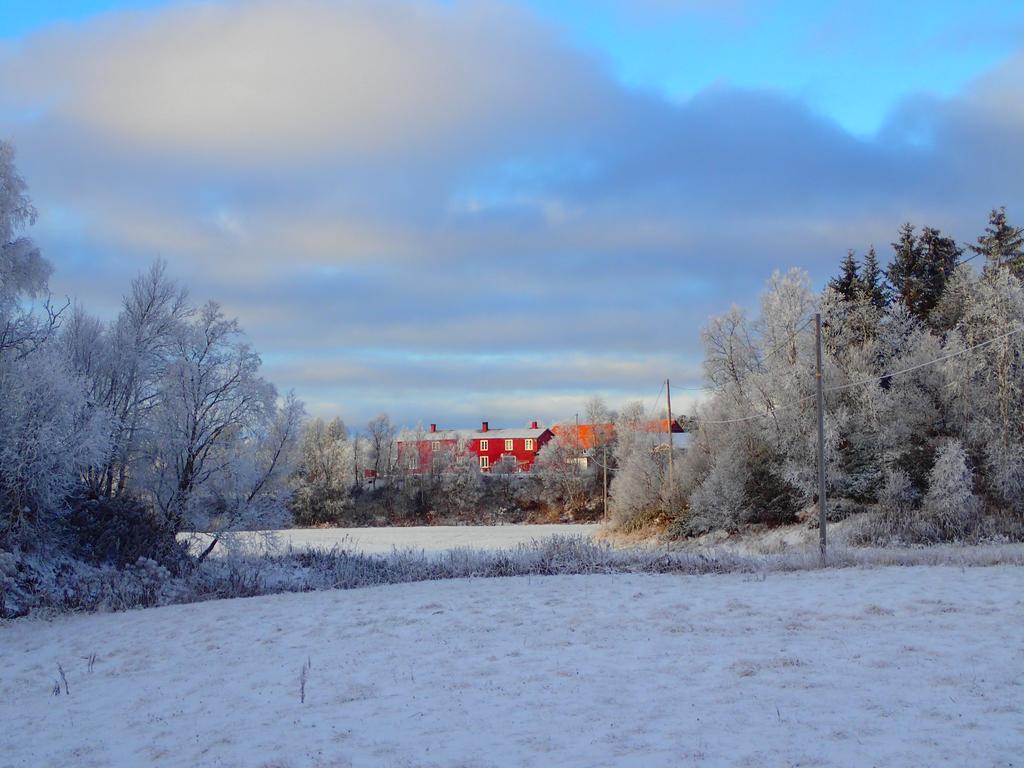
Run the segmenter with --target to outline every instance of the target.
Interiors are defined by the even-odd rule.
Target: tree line
[[[714,529],[735,530],[747,524],[781,524],[803,520],[816,500],[815,344],[810,319],[820,311],[823,321],[828,516],[836,521],[861,512],[848,534],[859,541],[934,541],[996,535],[1020,536],[1024,527],[1024,332],[1024,230],[1009,223],[1005,209],[995,209],[975,243],[963,247],[934,227],[901,226],[887,268],[881,268],[874,247],[861,259],[849,252],[825,290],[815,293],[805,272],[794,270],[770,277],[756,318],[737,307],[710,320],[703,332],[708,397],[692,416],[692,447],[681,461],[672,497],[659,505],[678,535],[697,535]]]

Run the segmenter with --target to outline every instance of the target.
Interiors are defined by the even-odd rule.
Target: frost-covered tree
[[[1024,286],[1008,267],[989,268],[983,279],[975,280],[965,287],[962,316],[955,329],[947,337],[945,348],[951,352],[972,349],[943,363],[941,370],[945,377],[941,403],[951,432],[962,437],[968,450],[980,459],[981,472],[978,484],[1002,503],[1024,514],[1024,333],[1015,332],[1024,325]]]
[[[1005,206],[991,211],[985,233],[977,238],[977,245],[970,246],[971,252],[986,257],[986,269],[1009,268],[1016,277],[1024,279],[1024,228],[1014,227],[1007,222]]]
[[[245,341],[237,322],[226,318],[217,304],[207,303],[182,329],[169,350],[167,369],[160,383],[161,397],[154,413],[147,451],[146,491],[154,503],[178,530],[192,523],[194,518],[203,514],[202,504],[208,500],[206,491],[222,472],[230,471],[238,449],[250,435],[273,419],[277,394],[273,387],[258,375],[260,359]]]
[[[472,515],[477,512],[484,493],[484,480],[479,468],[477,457],[464,451],[456,451],[450,463],[441,477],[439,495],[448,514],[457,517]]]
[[[68,496],[87,467],[104,460],[109,450],[107,414],[90,406],[84,385],[68,368],[61,350],[53,343],[46,343],[29,354],[12,359],[0,359],[0,544],[35,546],[53,539]]]
[[[376,478],[383,480],[386,484],[390,484],[397,468],[397,449],[396,442],[397,430],[387,414],[380,414],[368,422],[367,426],[370,462]]]
[[[0,544],[38,545],[53,539],[67,496],[90,463],[104,460],[110,449],[105,436],[107,413],[89,401],[84,383],[70,370],[64,350],[52,337],[61,313],[53,311],[45,300],[50,267],[32,241],[19,232],[35,221],[36,213],[27,195],[27,187],[14,166],[12,146],[0,141]],[[33,299],[44,303],[33,312]]]
[[[311,421],[306,425],[301,442],[301,461],[294,480],[295,494],[291,505],[297,524],[339,523],[351,506],[351,491],[355,484],[354,444],[349,439],[347,430],[342,420],[337,417],[328,421],[318,418]]]
[[[579,512],[585,507],[591,495],[595,467],[589,466],[573,426],[568,425],[561,433],[542,447],[531,470],[531,474],[538,487],[541,500],[551,506],[563,509],[571,515]]]
[[[54,310],[48,301],[47,286],[52,267],[43,257],[34,242],[21,232],[36,221],[37,213],[28,195],[26,183],[15,168],[13,147],[8,142],[0,141],[0,358],[22,357],[32,352],[46,341],[56,327],[62,310]],[[35,300],[42,300],[41,311],[35,313],[29,303]]]
[[[250,421],[225,453],[224,463],[201,490],[205,504],[193,506],[193,521],[200,528],[213,534],[208,546],[199,557],[200,562],[213,550],[222,536],[233,531],[273,528],[285,525],[287,504],[292,491],[287,481],[298,461],[304,406],[291,392],[280,404],[274,404],[268,412],[257,412],[258,417]]]
[[[167,276],[165,263],[159,260],[147,271],[132,281],[129,292],[123,299],[122,310],[114,322],[105,326],[76,307],[70,322],[64,325],[62,335],[75,370],[89,382],[90,398],[113,414],[111,439],[113,448],[106,465],[92,469],[89,479],[94,494],[111,497],[127,493],[129,479],[135,469],[152,426],[151,415],[160,403],[165,378],[175,347],[193,310],[187,303],[187,292]]]

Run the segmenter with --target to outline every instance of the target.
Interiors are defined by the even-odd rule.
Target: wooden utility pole
[[[819,525],[820,560],[822,568],[826,565],[827,538],[826,527],[826,476],[824,442],[824,408],[821,331],[821,318],[820,313],[815,315],[816,341],[816,389],[818,440],[818,469]]]
[[[666,378],[667,413],[668,417],[667,425],[668,435],[668,444],[669,448],[668,457],[669,503],[671,504],[674,497],[674,469],[673,464],[674,442],[672,426],[672,412],[671,403],[670,380]]]
[[[582,446],[582,442],[580,438],[580,428],[579,415],[577,411],[575,415],[575,430],[574,434],[575,452],[575,456],[577,467],[578,468],[583,451]]]
[[[608,470],[607,459],[607,436],[602,434],[603,452],[603,460],[602,464],[603,470],[603,520],[607,524],[608,516],[608,483],[607,474]]]

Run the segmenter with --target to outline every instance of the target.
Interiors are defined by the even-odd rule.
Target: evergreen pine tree
[[[921,270],[921,251],[913,225],[908,222],[901,226],[897,241],[892,244],[894,256],[886,273],[887,278],[893,289],[895,298],[909,308],[914,315],[919,316],[925,290],[925,283],[922,279]]]
[[[972,252],[987,257],[986,270],[1006,266],[1018,277],[1024,278],[1024,228],[1013,227],[1007,223],[1005,207],[991,210],[988,225],[983,236],[977,238],[978,245],[969,247]]]
[[[840,275],[830,281],[829,286],[847,301],[856,300],[861,284],[858,265],[853,251],[851,248],[842,262]]]
[[[883,310],[888,304],[888,298],[883,274],[879,264],[874,246],[871,246],[865,259],[861,273],[861,280],[862,290],[872,305],[878,309]]]
[[[897,242],[893,243],[894,258],[887,272],[887,276],[895,292],[896,298],[921,320],[925,320],[940,298],[947,280],[956,267],[961,251],[953,239],[945,237],[936,229],[926,226],[918,238],[910,222],[901,227]]]
[[[954,271],[963,252],[952,238],[944,237],[939,230],[925,226],[919,239],[922,256],[922,267],[927,287],[925,299],[925,312],[929,314],[938,302],[945,288],[947,281]]]

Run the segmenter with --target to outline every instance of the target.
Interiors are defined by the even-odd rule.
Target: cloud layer
[[[922,96],[905,99],[876,138],[858,139],[787,94],[716,87],[680,105],[617,83],[601,60],[576,50],[539,17],[505,3],[254,1],[110,15],[79,26],[47,30],[0,51],[0,132],[13,137],[43,218],[36,235],[58,268],[55,287],[108,312],[134,272],[161,255],[199,298],[218,297],[247,326],[279,387],[295,387],[321,413],[336,410],[355,423],[385,408],[406,421],[563,419],[591,391],[617,399],[652,396],[664,375],[699,384],[700,330],[706,314],[753,302],[771,270],[796,265],[823,281],[846,248],[887,243],[905,218],[935,224],[964,239],[976,234],[993,204],[1023,212],[1024,53],[1015,55],[953,100]]]

